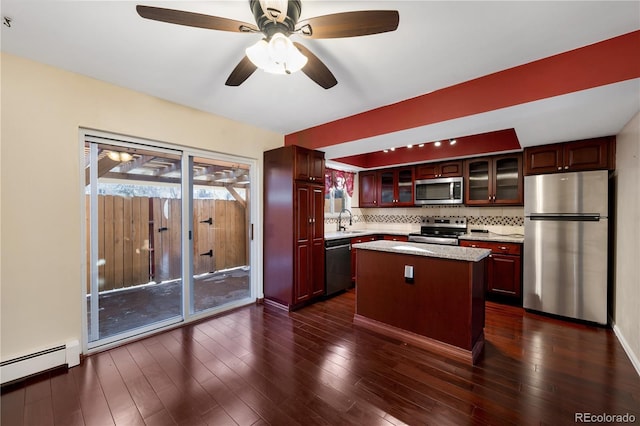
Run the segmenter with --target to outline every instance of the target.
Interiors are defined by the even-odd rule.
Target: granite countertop
[[[344,231],[340,231],[326,232],[324,235],[325,240],[332,240],[346,238],[355,238],[363,236],[372,235],[391,235],[408,236],[409,232],[398,231],[378,230],[367,229],[365,230],[350,230]]]
[[[462,240],[496,242],[517,243],[523,244],[524,240],[524,234],[502,234],[490,232],[484,233],[469,232],[458,237]],[[353,230],[326,232],[324,236],[325,240],[332,240],[346,238],[355,238],[370,235],[391,235],[408,236],[410,232],[406,231],[397,231],[368,229],[362,230]]]
[[[368,250],[381,251],[400,254],[424,256],[472,262],[477,262],[488,256],[492,252],[488,249],[484,249],[456,246],[416,243],[379,240],[380,241],[376,241],[354,244],[352,248]]]
[[[494,242],[517,243],[524,243],[524,235],[520,234],[499,234],[490,232],[486,233],[473,233],[469,232],[458,237],[461,240],[481,241]]]

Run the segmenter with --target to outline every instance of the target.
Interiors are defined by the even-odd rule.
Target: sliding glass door
[[[236,301],[251,298],[249,257],[249,241],[247,233],[249,222],[249,212],[250,174],[249,165],[193,156],[191,160],[192,169],[193,245],[193,284],[190,308],[192,313],[198,313]]]
[[[86,313],[87,349],[91,349],[237,305],[255,300],[251,283],[249,222],[250,218],[250,165],[211,155],[150,146],[112,139],[84,136],[86,245]]]
[[[181,243],[182,236],[181,215],[181,153],[140,147],[123,144],[85,142],[85,163],[87,237],[87,271],[87,314],[89,342],[106,342],[140,333],[152,328],[182,320]]]

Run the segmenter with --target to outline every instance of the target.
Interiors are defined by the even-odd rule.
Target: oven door
[[[452,177],[448,178],[417,180],[415,183],[415,204],[423,205],[434,204],[462,204],[463,200],[463,177]]]

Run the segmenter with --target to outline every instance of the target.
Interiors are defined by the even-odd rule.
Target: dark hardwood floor
[[[640,424],[640,378],[611,330],[568,323],[527,313],[520,309],[487,302],[485,354],[474,367],[353,327],[352,322],[355,300],[353,291],[291,313],[260,305],[244,308],[225,315],[87,357],[79,367],[50,373],[4,388],[1,395],[2,425],[236,425],[294,425],[486,424],[507,425],[547,424],[551,425],[574,424],[575,413],[610,414],[633,414]]]

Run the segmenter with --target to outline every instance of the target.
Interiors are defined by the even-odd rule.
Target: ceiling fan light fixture
[[[287,16],[288,2],[287,0],[259,0],[260,6],[268,19],[279,22],[283,22]]]
[[[245,53],[251,62],[259,68],[267,72],[275,74],[289,74],[298,71],[304,67],[308,60],[293,44],[290,39],[281,33],[277,32],[271,38],[268,43],[265,38],[246,49]]]

